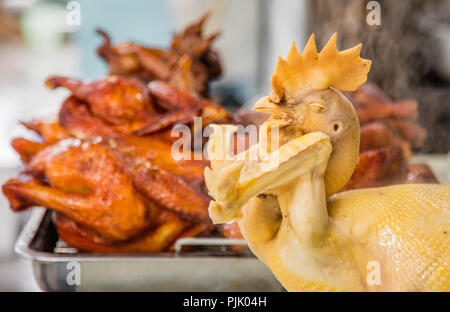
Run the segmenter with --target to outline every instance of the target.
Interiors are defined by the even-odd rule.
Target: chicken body
[[[355,110],[349,101],[342,97],[338,97],[335,90],[313,92],[303,97],[290,114],[299,121],[298,126],[306,133],[298,137],[282,138],[288,142],[266,157],[255,161],[241,160],[211,161],[211,169],[205,169],[205,177],[209,192],[214,199],[209,208],[210,215],[215,223],[238,221],[242,233],[252,250],[272,271],[288,291],[450,291],[450,269],[449,264],[450,186],[433,184],[401,185],[348,191],[333,195],[346,184],[352,173],[358,160],[357,153],[359,149],[359,125]],[[265,99],[254,106],[276,112],[275,106]],[[290,108],[281,103],[279,108],[282,114]],[[211,150],[215,150],[213,137]],[[333,125],[339,125],[337,132]],[[321,114],[316,113],[319,106]]]
[[[438,185],[422,185],[418,184],[355,190],[337,194],[328,199],[326,207],[330,215],[326,217],[327,228],[321,235],[305,236],[305,227],[298,227],[312,220],[297,225],[301,203],[316,199],[318,194],[313,192],[311,196],[298,195],[294,207],[284,206],[280,199],[272,196],[265,199],[254,197],[243,209],[243,216],[239,223],[243,235],[256,255],[266,264],[289,291],[450,291],[449,259],[450,241],[448,234],[450,218],[448,207],[450,199],[448,186]],[[310,176],[304,176],[298,180],[302,191],[313,190]],[[305,240],[307,236],[315,239]],[[305,201],[299,201],[302,196]]]
[[[182,217],[195,223],[207,222],[207,205],[209,200],[202,189],[203,181],[203,169],[206,163],[201,161],[174,161],[170,154],[170,144],[155,139],[135,137],[113,138],[90,137],[85,139],[67,139],[45,148],[36,154],[26,166],[25,173],[47,181],[48,185],[31,181],[23,181],[16,179],[8,180],[3,187],[3,191],[10,201],[13,209],[18,210],[37,205],[45,206],[60,212],[78,223],[92,230],[108,241],[127,240],[156,225],[155,219],[162,207],[180,213]],[[182,224],[183,231],[189,224]]]
[[[366,281],[365,285],[368,290],[385,291],[450,291],[450,239],[448,235],[450,228],[450,189],[449,185],[427,184],[411,184],[377,188],[356,190],[337,194],[328,200],[328,207],[331,219],[336,222],[336,227],[354,240],[352,250],[356,261],[361,269],[361,275]],[[378,285],[367,285],[368,276],[371,270],[367,265],[370,261],[378,261],[380,265],[380,280]]]
[[[150,225],[154,204],[146,202],[142,195],[137,192],[133,186],[133,179],[119,165],[113,154],[103,145],[96,142],[82,141],[78,139],[70,139],[62,141],[39,152],[27,166],[26,171],[30,174],[43,177],[47,180],[49,185],[36,184],[13,179],[6,182],[3,186],[3,192],[9,198],[13,209],[18,210],[37,205],[49,207],[66,215],[78,222],[96,230],[101,234],[112,239],[123,240],[141,232]]]

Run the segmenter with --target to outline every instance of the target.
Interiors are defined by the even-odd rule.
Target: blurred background
[[[18,121],[55,113],[67,93],[63,90],[48,91],[42,83],[48,74],[60,74],[88,80],[102,77],[107,74],[107,66],[94,52],[102,40],[95,32],[98,27],[112,35],[113,44],[127,40],[153,47],[167,47],[170,43],[173,33],[199,17],[207,10],[214,12],[206,27],[206,32],[211,33],[220,30],[222,34],[214,45],[220,54],[224,70],[223,76],[213,84],[212,93],[218,95],[229,108],[249,107],[260,97],[268,93],[270,77],[278,55],[286,56],[293,40],[302,48],[311,33],[315,32],[319,49],[334,32],[339,32],[339,49],[347,48],[363,41],[362,55],[374,62],[368,79],[379,85],[392,100],[414,99],[418,102],[419,122],[428,132],[425,142],[414,150],[418,158],[438,159],[432,166],[441,183],[448,183],[450,158],[444,156],[450,151],[450,0],[367,1],[363,0],[245,0],[133,0],[129,1],[111,0],[0,0],[0,179],[2,183],[21,169],[19,158],[10,146],[11,139],[18,136],[31,137]],[[37,290],[29,264],[18,260],[13,252],[13,245],[27,214],[12,214],[4,197],[0,197],[0,290]],[[368,15],[378,3],[380,10],[379,20],[372,23],[368,22]]]

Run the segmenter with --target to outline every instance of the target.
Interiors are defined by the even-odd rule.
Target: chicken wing
[[[40,151],[46,147],[47,145],[44,143],[35,142],[27,139],[21,138],[16,138],[12,140],[11,144],[14,150],[19,154],[22,161],[22,162],[27,163]]]
[[[63,103],[59,112],[59,125],[74,137],[82,138],[93,135],[104,136],[120,136],[121,132],[113,126],[98,118],[91,114],[87,104],[73,96],[69,96]],[[119,128],[123,131],[128,132],[131,130],[124,127]]]
[[[205,195],[200,192],[198,192],[189,185],[181,178],[168,172],[158,169],[142,169],[137,172],[134,182],[138,190],[162,206],[168,209],[177,212],[183,219],[199,221],[209,222],[208,207],[210,199]]]
[[[64,139],[71,137],[71,136],[65,129],[61,127],[58,121],[52,120],[34,119],[27,122],[21,122],[25,127],[39,134],[42,138],[44,143],[48,144],[52,144]]]
[[[130,168],[134,177],[134,184],[137,189],[148,198],[165,208],[174,211],[183,219],[196,222],[210,223],[207,213],[207,209],[210,199],[207,194],[204,184],[203,175],[204,168],[207,166],[208,162],[204,160],[174,160],[171,155],[171,145],[167,143],[156,140],[151,137],[134,137],[129,136],[121,138],[112,138],[107,141],[116,154],[116,156],[125,167]],[[191,158],[195,159],[194,151]]]
[[[139,135],[144,135],[156,132],[175,124],[187,124],[193,122],[194,116],[200,116],[200,113],[202,106],[201,100],[195,98],[188,93],[172,87],[167,83],[160,81],[154,81],[149,83],[148,87],[152,96],[157,99],[162,106],[169,110],[166,114],[162,115],[154,122],[150,123],[138,130],[134,131],[134,134]]]

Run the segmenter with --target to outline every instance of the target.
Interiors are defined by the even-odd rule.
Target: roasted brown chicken
[[[58,230],[68,243],[79,248],[94,251],[112,250],[128,252],[137,247],[136,252],[143,250],[163,250],[156,246],[145,246],[146,242],[150,242],[155,239],[153,235],[163,234],[174,239],[162,242],[161,248],[167,248],[173,240],[189,229],[192,236],[212,228],[207,213],[209,198],[204,190],[203,171],[207,161],[187,160],[175,161],[171,155],[171,144],[155,136],[142,137],[127,135],[118,137],[110,136],[88,136],[84,138],[70,138],[51,144],[27,142],[34,149],[24,148],[28,160],[23,171],[24,179],[11,179],[4,184],[3,191],[15,211],[34,206],[45,206],[59,212],[72,221],[72,231],[68,231],[67,222],[57,223]],[[104,241],[110,248],[94,245],[87,247],[86,237],[94,237],[98,237],[93,242]],[[77,236],[70,240],[70,233]],[[77,235],[86,230],[86,235]]]
[[[408,160],[412,154],[411,147],[417,148],[422,145],[426,136],[426,131],[416,122],[417,116],[417,102],[410,100],[393,101],[374,83],[367,82],[355,91],[346,93],[355,107],[361,124],[361,139],[359,161],[353,175],[343,190],[381,186],[403,183],[437,183],[437,180],[430,170],[425,170],[420,174],[416,174],[420,167],[408,165]],[[413,180],[408,177],[415,176]],[[427,165],[421,165],[422,169]]]
[[[131,137],[113,138],[90,137],[85,139],[66,139],[43,149],[25,166],[24,173],[35,178],[26,180],[12,179],[5,183],[3,190],[15,211],[37,205],[48,207],[59,212],[80,226],[76,233],[87,229],[106,242],[127,241],[146,232],[154,233],[154,229],[164,225],[164,234],[173,228],[162,223],[160,215],[167,219],[176,229],[175,237],[179,235],[181,229],[186,230],[191,227],[207,229],[209,222],[207,215],[207,207],[209,200],[203,190],[203,169],[206,163],[201,161],[183,161],[175,162],[170,155],[170,144],[150,138]],[[169,214],[165,211],[176,212]],[[152,239],[147,236],[146,240]]]
[[[171,154],[172,143],[179,138],[171,135],[172,127],[178,123],[193,127],[194,117],[202,117],[202,128],[211,123],[232,122],[231,115],[211,98],[205,98],[208,81],[220,74],[220,64],[210,45],[215,36],[203,38],[201,28],[205,18],[176,35],[169,50],[151,49],[128,43],[113,47],[107,41],[98,51],[109,62],[112,76],[88,83],[60,76],[50,76],[45,83],[51,89],[63,87],[70,91],[70,96],[63,102],[56,120],[36,120],[22,123],[41,136],[41,141],[35,142],[22,138],[14,139],[12,144],[24,163],[24,170],[18,179],[11,179],[3,185],[3,192],[10,202],[12,209],[17,211],[36,206],[45,206],[55,211],[54,220],[59,236],[71,246],[94,252],[157,252],[172,250],[175,239],[206,234],[214,230],[207,213],[209,198],[204,184],[203,171],[208,164],[206,160],[175,160]],[[139,71],[127,66],[135,61],[139,63]]]
[[[107,62],[111,75],[118,75],[135,77],[145,81],[158,80],[169,81],[174,85],[183,89],[187,86],[194,95],[208,96],[208,84],[209,80],[219,77],[222,71],[217,52],[210,47],[212,43],[219,34],[215,34],[205,37],[203,34],[203,25],[210,14],[205,14],[201,19],[189,26],[179,33],[175,34],[169,50],[155,49],[142,46],[134,43],[126,42],[116,45],[112,45],[110,37],[104,31],[98,31],[104,38],[104,42],[97,50],[98,54]]]
[[[175,124],[189,124],[193,122],[194,117],[206,115],[207,122],[219,122],[229,120],[228,113],[212,101],[196,97],[187,91],[182,90],[162,81],[153,81],[146,85],[139,81],[133,79],[116,76],[112,76],[86,84],[74,79],[57,76],[51,76],[46,81],[47,86],[53,89],[61,86],[66,88],[72,92],[74,98],[69,98],[62,106],[59,116],[61,126],[75,133],[102,135],[147,135],[163,130],[168,129]],[[215,110],[211,117],[211,110]]]

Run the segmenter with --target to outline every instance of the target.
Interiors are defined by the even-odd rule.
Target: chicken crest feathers
[[[289,52],[286,60],[280,57],[276,66],[275,71],[271,79],[271,83],[273,91],[272,96],[277,103],[284,98],[288,98],[293,94],[313,90],[323,90],[332,87],[342,91],[352,91],[356,89],[367,80],[367,75],[370,69],[371,61],[360,58],[361,43],[349,49],[342,51],[338,51],[336,47],[337,33],[334,33],[320,53],[317,52],[314,33],[311,35],[302,54],[299,53],[294,42]]]

